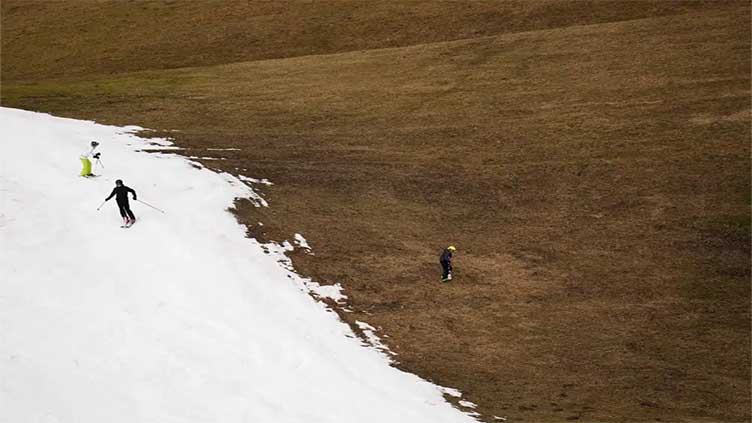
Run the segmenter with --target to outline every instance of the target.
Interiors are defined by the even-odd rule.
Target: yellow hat
[[[456,247],[452,245],[451,245],[447,248],[452,251],[456,251]]]

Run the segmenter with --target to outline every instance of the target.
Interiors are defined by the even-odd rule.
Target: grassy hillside
[[[255,237],[283,241],[299,231],[309,240],[317,255],[293,255],[297,269],[324,282],[342,282],[355,313],[341,313],[347,321],[363,320],[382,329],[403,368],[465,392],[486,416],[504,416],[516,421],[744,421],[750,419],[750,9],[746,2],[678,5],[661,2],[657,14],[634,21],[636,7],[626,9],[618,22],[619,7],[598,6],[615,16],[594,20],[588,3],[541,3],[529,3],[513,26],[535,30],[444,42],[436,40],[469,37],[464,31],[507,14],[462,16],[455,9],[465,4],[411,3],[415,8],[432,6],[440,29],[453,16],[459,23],[427,38],[417,29],[394,30],[413,46],[164,70],[182,64],[228,63],[236,55],[214,56],[208,63],[182,53],[150,70],[146,64],[130,64],[128,52],[117,50],[117,59],[131,66],[109,75],[114,63],[88,42],[77,40],[77,52],[92,47],[96,55],[67,57],[62,69],[32,65],[40,58],[3,49],[2,105],[167,130],[189,154],[225,158],[205,165],[275,182],[263,190],[272,207],[260,210],[240,202],[237,213]],[[19,7],[9,14],[3,2],[3,41],[32,28],[21,23],[41,20],[40,11]],[[450,242],[459,246],[455,283],[438,285],[438,251]],[[389,28],[411,15],[377,2],[375,12],[362,14]],[[348,36],[354,44],[334,43],[333,51],[371,47],[354,27]],[[572,19],[558,23],[546,7],[567,9]],[[292,6],[296,14],[314,5],[321,18],[326,2]],[[520,7],[511,3],[471,3],[471,8]],[[70,66],[73,77],[19,81],[37,76],[60,76]],[[161,45],[142,52],[160,58]],[[194,7],[166,2],[158,7]],[[242,58],[266,57],[255,50]],[[241,151],[209,151],[217,146]],[[291,46],[306,44],[292,36]],[[356,10],[366,3],[347,3]],[[615,21],[592,25],[570,24]]]
[[[618,0],[614,1],[584,0],[570,3],[552,0],[439,2],[434,0],[320,1],[230,1],[204,0],[199,1],[37,0],[3,0],[2,5],[2,55],[5,60],[2,67],[2,79],[6,81],[80,75],[120,73],[128,71],[195,66],[411,45],[539,29],[641,18],[714,7],[712,1]]]

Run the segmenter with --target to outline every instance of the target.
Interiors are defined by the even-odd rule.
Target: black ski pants
[[[452,270],[451,262],[445,261],[440,261],[440,263],[442,267],[442,279],[447,279],[449,274]]]
[[[132,220],[135,220],[135,217],[129,206],[129,202],[127,200],[125,201],[117,201],[121,216],[125,219],[127,217]]]

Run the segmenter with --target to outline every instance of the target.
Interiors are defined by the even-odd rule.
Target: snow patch
[[[169,141],[144,140],[130,133],[141,127],[120,128],[0,107],[0,240],[0,401],[3,419],[12,422],[60,421],[125,423],[151,421],[226,423],[255,422],[291,423],[296,422],[471,422],[475,419],[453,407],[441,396],[445,389],[390,366],[390,360],[375,348],[364,347],[347,325],[323,303],[310,298],[307,280],[294,273],[285,254],[293,245],[264,245],[246,237],[247,229],[229,212],[237,198],[258,199],[243,180],[212,171],[173,153],[142,153],[156,142],[163,151]],[[115,178],[138,191],[138,198],[165,209],[165,215],[136,202],[130,203],[139,221],[129,230],[119,229],[121,219],[113,201],[97,212],[97,205],[111,192]],[[99,178],[80,178],[79,151],[93,139],[97,139],[108,165]]]
[[[300,234],[295,232],[294,236],[296,244],[302,248],[308,250],[310,253],[311,249],[306,239]]]
[[[367,344],[373,347],[382,352],[391,356],[396,356],[396,353],[392,352],[386,345],[382,343],[380,339],[376,334],[377,329],[370,325],[364,322],[360,321],[355,321],[356,324],[366,338]]]
[[[460,398],[462,397],[462,393],[458,390],[453,388],[442,387],[439,387],[440,391],[445,394],[451,396],[451,397]]]
[[[257,179],[241,175],[237,177],[245,182],[247,182],[257,184],[261,184],[269,186],[273,185],[274,184],[267,179],[266,178],[262,179]],[[243,169],[244,171],[247,169]]]
[[[332,285],[321,285],[315,282],[306,282],[306,286],[308,287],[310,291],[317,295],[318,297],[331,299],[336,302],[340,302],[346,300],[347,296],[342,293],[342,288],[340,284],[336,283]]]

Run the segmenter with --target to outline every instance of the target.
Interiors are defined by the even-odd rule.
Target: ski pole
[[[97,165],[104,169],[104,167],[100,159],[101,157],[101,153],[98,152],[92,156],[95,160],[96,158],[95,167],[97,166]],[[93,153],[93,148],[92,151]]]
[[[99,204],[101,205],[97,207],[97,211],[99,211],[102,206],[106,203],[106,200],[101,203],[103,204]]]
[[[150,207],[154,209],[163,213],[165,213],[164,211],[143,201],[139,200],[135,200]]]

